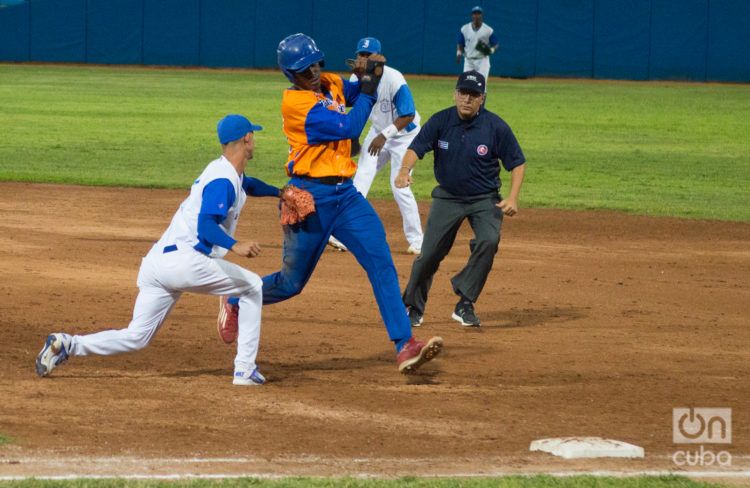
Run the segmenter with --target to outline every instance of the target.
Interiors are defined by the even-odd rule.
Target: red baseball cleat
[[[222,341],[227,344],[233,343],[238,338],[238,322],[239,306],[230,304],[228,302],[228,296],[220,296],[220,304],[217,322],[217,331]]]
[[[443,338],[435,336],[425,343],[411,338],[397,355],[397,360],[399,371],[404,374],[409,374],[414,372],[425,363],[436,357],[440,352],[443,346]]]

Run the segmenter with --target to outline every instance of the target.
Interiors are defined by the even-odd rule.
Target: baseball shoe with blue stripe
[[[257,368],[251,372],[238,370],[234,372],[233,385],[250,386],[258,386],[263,385],[266,381],[265,377],[261,374]]]
[[[53,369],[60,365],[68,359],[72,337],[70,335],[61,333],[55,333],[48,336],[42,349],[38,355],[36,361],[36,372],[41,377],[49,376]]]

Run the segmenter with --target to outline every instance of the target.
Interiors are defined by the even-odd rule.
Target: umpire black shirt
[[[516,138],[507,123],[493,113],[481,108],[478,114],[470,120],[461,120],[455,106],[436,113],[425,123],[409,147],[422,159],[427,152],[434,151],[434,175],[441,188],[453,195],[458,197],[492,193],[497,193],[501,185],[499,177],[499,159],[507,171],[525,163],[525,158]]]

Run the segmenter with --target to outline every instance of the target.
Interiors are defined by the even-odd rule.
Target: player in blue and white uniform
[[[391,169],[390,177],[391,189],[402,216],[404,233],[408,244],[407,253],[420,255],[422,245],[423,235],[420,217],[416,200],[410,188],[395,188],[394,181],[398,175],[405,152],[419,131],[420,116],[416,110],[414,100],[404,77],[399,71],[389,66],[385,66],[383,75],[377,90],[377,100],[369,116],[371,126],[362,146],[362,152],[359,158],[357,170],[353,180],[354,185],[360,193],[366,197],[377,173],[390,161]],[[358,42],[356,52],[357,60],[366,60],[371,54],[380,54],[382,50],[380,41],[372,37],[365,37]],[[330,244],[338,249],[343,248],[333,236]],[[353,74],[350,81],[357,82],[357,76]]]
[[[464,63],[463,72],[476,70],[483,75],[486,81],[489,79],[490,66],[490,55],[494,53],[497,49],[499,45],[498,39],[494,32],[493,28],[483,22],[483,9],[476,5],[471,12],[472,21],[462,26],[458,35],[456,58],[456,62],[459,63],[463,55]],[[485,54],[477,49],[477,43],[481,41],[490,48],[490,54]]]
[[[279,196],[279,189],[243,174],[254,151],[254,132],[262,129],[240,115],[228,115],[218,122],[217,131],[223,155],[209,164],[193,184],[189,196],[183,201],[165,232],[143,259],[137,281],[139,293],[135,303],[132,320],[127,328],[84,335],[50,334],[36,360],[36,371],[41,376],[47,376],[70,356],[110,355],[141,350],[149,344],[182,294],[188,292],[216,295],[238,295],[241,306],[233,382],[237,385],[262,385],[266,380],[256,367],[261,322],[262,280],[258,275],[222,258],[230,251],[245,257],[255,257],[262,251],[256,242],[238,242],[233,237],[247,194],[258,196]]]

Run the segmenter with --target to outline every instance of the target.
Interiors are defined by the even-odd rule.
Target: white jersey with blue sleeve
[[[235,359],[235,384],[247,384],[236,379],[246,377],[255,370],[259,342],[262,300],[262,280],[258,275],[238,265],[220,258],[227,253],[227,249],[210,242],[236,242],[230,236],[234,234],[239,216],[246,199],[243,189],[244,175],[239,175],[231,163],[223,156],[209,164],[193,184],[189,195],[182,203],[174,215],[168,228],[142,261],[137,280],[139,293],[134,306],[132,319],[127,328],[109,330],[87,335],[75,335],[70,338],[70,354],[78,356],[119,354],[143,349],[150,343],[184,292],[238,297],[241,310],[238,317],[237,352]],[[226,233],[217,241],[201,236],[199,221],[207,217],[211,219],[217,234]]]
[[[243,189],[243,175],[239,175],[230,162],[223,156],[211,162],[194,182],[189,196],[184,200],[175,214],[169,226],[160,239],[151,250],[152,253],[163,253],[165,248],[172,246],[183,248],[191,247],[203,253],[215,258],[223,257],[229,250],[215,245],[208,245],[200,239],[198,231],[198,218],[201,211],[206,212],[206,203],[215,205],[216,209],[208,209],[210,214],[225,218],[217,224],[230,238],[234,235],[239,217],[247,197]],[[208,202],[204,202],[204,191],[209,184],[218,180],[227,180],[230,186],[226,191],[227,195],[213,196]],[[222,185],[212,185],[213,189]],[[234,194],[232,199],[232,189]]]
[[[402,73],[391,67],[385,65],[383,75],[377,90],[377,101],[373,107],[370,116],[372,128],[379,133],[392,124],[397,118],[414,114],[414,120],[394,137],[398,137],[408,134],[417,134],[420,122],[420,115],[416,110],[413,97]],[[353,74],[350,81],[357,81],[357,77]]]
[[[377,101],[370,114],[371,127],[362,145],[363,150],[358,159],[358,168],[354,178],[354,185],[361,194],[366,197],[377,173],[390,161],[391,171],[390,179],[393,193],[402,215],[404,232],[411,250],[416,253],[421,250],[423,235],[418,207],[414,195],[409,187],[399,189],[395,187],[395,180],[400,170],[405,153],[414,137],[419,133],[420,115],[416,110],[413,97],[403,76],[398,70],[385,65],[384,73],[377,91]],[[394,136],[388,137],[378,156],[370,154],[368,148],[377,136],[394,123],[397,118],[414,114],[414,120]]]
[[[488,56],[476,49],[477,44],[480,40],[489,46],[494,46],[499,43],[492,27],[484,23],[476,31],[473,27],[473,23],[467,23],[461,27],[457,44],[464,47],[464,57],[467,59],[481,59]]]

